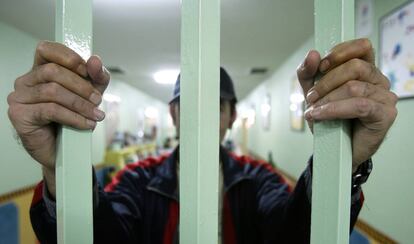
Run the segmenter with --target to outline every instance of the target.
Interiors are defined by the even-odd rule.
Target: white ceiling
[[[139,89],[165,102],[169,100],[172,90],[172,85],[168,86],[155,83],[152,77],[153,73],[164,68],[179,68],[180,52],[180,0],[94,0],[94,33],[93,42],[94,52],[102,57],[106,66],[118,66],[126,72],[122,75],[114,75],[113,78],[123,80],[133,85]],[[239,99],[243,98],[256,86],[270,75],[289,55],[313,34],[313,1],[309,0],[222,0],[221,51],[221,63],[228,70],[234,81]],[[0,20],[29,33],[37,38],[53,40],[54,36],[54,0],[0,0]],[[270,71],[265,75],[249,75],[250,69],[254,67],[267,67]]]

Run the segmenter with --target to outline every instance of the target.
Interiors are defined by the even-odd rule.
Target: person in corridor
[[[42,167],[44,179],[36,187],[30,212],[33,228],[39,241],[44,244],[57,242],[55,196],[56,192],[55,179],[56,143],[57,125],[61,124],[84,130],[95,128],[97,122],[103,121],[105,114],[97,108],[111,77],[98,56],[91,56],[86,62],[72,50],[59,43],[43,41],[37,46],[33,67],[29,72],[16,79],[15,89],[8,97],[10,119],[26,150]],[[351,229],[355,223],[363,202],[361,186],[367,179],[372,167],[371,157],[378,149],[397,115],[396,105],[397,96],[390,91],[390,82],[374,64],[374,51],[368,39],[358,39],[341,43],[333,47],[330,53],[323,57],[315,50],[310,50],[296,71],[305,95],[308,107],[305,116],[311,129],[314,121],[337,119],[348,119],[352,121],[353,176],[351,203]],[[221,243],[309,243],[310,229],[312,166],[312,155],[294,190],[290,188],[279,174],[267,163],[244,156],[237,156],[220,147],[220,177],[219,239]],[[178,175],[179,169],[179,151],[177,147],[170,155],[147,159],[129,165],[117,175],[109,185],[100,187],[94,179],[94,243],[138,243],[145,244],[178,243],[179,209]],[[220,68],[220,141],[236,119],[236,107],[237,99],[232,80],[224,68]],[[178,78],[169,107],[177,132],[180,128],[179,117],[180,79]],[[318,83],[314,85],[314,77],[320,73],[324,75]]]

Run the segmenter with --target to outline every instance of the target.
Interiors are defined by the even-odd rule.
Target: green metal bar
[[[314,151],[313,174],[312,203],[311,244],[330,243],[339,243],[344,244],[349,242],[350,205],[352,160],[352,152],[350,136],[350,127],[347,121],[328,121],[314,124]],[[345,40],[353,38],[354,34],[354,0],[315,0],[315,41],[316,49],[323,54],[328,52],[333,45]]]
[[[64,126],[59,133],[56,170],[57,202],[57,222],[58,244],[93,244],[92,185],[91,142],[92,135],[92,131],[80,131]],[[91,54],[92,36],[92,0],[56,0],[56,26],[55,33],[56,41],[63,43],[77,52],[86,60]]]
[[[182,0],[181,53],[181,78],[180,111],[180,231],[180,244],[205,244],[218,243],[218,200],[219,146],[219,94],[220,30],[220,0]]]

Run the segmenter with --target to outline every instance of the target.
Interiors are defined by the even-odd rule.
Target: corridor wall
[[[8,107],[7,100],[7,96],[14,88],[14,80],[19,76],[25,73],[31,68],[33,61],[33,54],[38,41],[37,39],[27,34],[4,23],[0,22],[0,31],[1,35],[0,42],[0,125],[0,153],[1,157],[0,164],[0,195],[9,192],[34,184],[41,179],[41,173],[40,168],[36,163],[24,150],[22,146],[17,143],[14,134],[14,130],[8,118],[7,111]]]
[[[360,217],[375,228],[401,243],[412,243],[414,239],[414,232],[412,232],[412,221],[414,217],[414,191],[412,187],[412,172],[414,172],[414,155],[413,146],[414,131],[411,126],[414,119],[414,99],[399,100],[397,107],[399,112],[396,120],[382,146],[373,158],[374,168],[369,180],[363,187],[365,198],[365,202]],[[245,99],[240,102],[239,110],[254,107],[256,111],[256,122],[248,131],[248,148],[265,159],[271,151],[276,165],[297,179],[305,167],[306,162],[312,152],[313,144],[311,133],[305,124],[304,132],[291,131],[289,117],[289,95],[290,83],[294,76],[296,68],[300,63],[308,50],[314,47],[312,37],[307,41],[280,66],[272,75],[259,86]],[[401,0],[390,1],[384,0],[374,0],[374,7],[373,32],[369,37],[374,46],[375,50],[379,50],[378,35],[378,26],[379,20],[382,16],[407,1]],[[260,114],[260,106],[266,93],[271,93],[271,125],[269,131],[265,131],[262,126],[262,118]],[[235,137],[241,138],[238,129]]]
[[[7,111],[8,108],[7,99],[8,94],[13,90],[14,82],[17,77],[29,71],[32,65],[34,51],[39,39],[12,26],[4,22],[0,22],[0,31],[1,35],[0,42],[0,138],[0,153],[1,157],[0,166],[0,195],[10,192],[35,184],[41,180],[41,170],[37,163],[26,153],[21,145],[16,141],[14,130],[8,118]],[[145,107],[151,106],[158,109],[160,124],[159,137],[160,142],[166,135],[171,136],[176,134],[171,129],[168,119],[168,106],[164,103],[142,92],[126,82],[122,80],[118,80],[114,79],[106,91],[122,98],[124,102],[120,102],[120,124],[118,129],[122,131],[127,131],[136,132],[138,126],[136,113],[144,111]],[[92,162],[95,164],[101,163],[103,159],[105,148],[105,122],[98,124],[93,134],[92,153]]]

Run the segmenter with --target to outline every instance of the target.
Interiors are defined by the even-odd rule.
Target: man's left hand
[[[369,39],[357,39],[338,44],[322,59],[317,51],[311,50],[297,70],[297,74],[305,95],[308,107],[305,113],[305,117],[312,129],[313,121],[340,119],[352,119],[352,125],[353,173],[361,163],[369,159],[376,152],[397,115],[396,105],[398,98],[390,89],[390,82],[375,65],[374,51]],[[319,73],[324,76],[314,85],[314,78]]]

